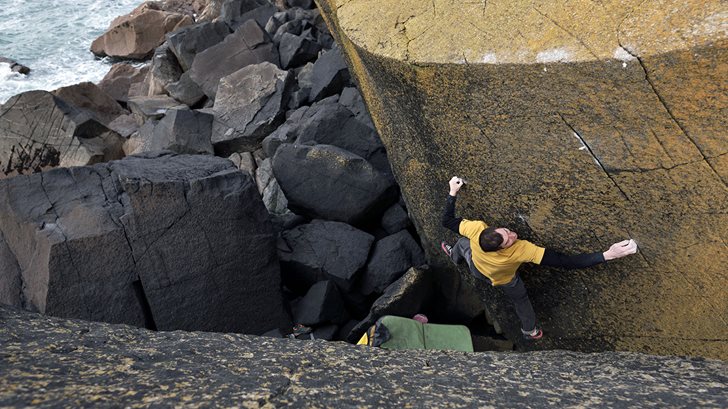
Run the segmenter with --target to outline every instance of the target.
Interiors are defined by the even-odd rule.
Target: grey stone
[[[169,150],[177,153],[198,154],[213,154],[213,148],[210,139],[213,119],[212,115],[186,109],[172,109],[154,126],[151,138],[147,141],[145,150],[153,151],[162,150]]]
[[[45,173],[0,180],[0,196],[8,199],[0,201],[0,231],[11,251],[9,255],[19,267],[23,284],[20,307],[52,315],[145,326],[162,330],[188,330],[261,333],[273,327],[286,327],[291,325],[283,309],[274,234],[251,177],[233,167],[231,161],[206,155],[176,155],[168,152],[142,155],[93,166],[57,169]],[[4,274],[0,276],[3,288],[8,277]],[[9,265],[6,258],[0,265]]]
[[[51,93],[78,110],[87,114],[92,118],[107,126],[115,119],[119,116],[129,114],[121,105],[102,89],[96,85],[90,82],[84,82],[79,84],[58,88]]]
[[[160,119],[171,109],[181,109],[186,108],[186,106],[166,95],[161,96],[147,96],[133,97],[129,98],[128,105],[132,113],[140,125],[150,119]]]
[[[242,170],[246,172],[252,176],[256,176],[257,165],[252,153],[248,152],[242,152],[238,153],[234,153],[227,158],[232,161],[238,169]],[[259,193],[263,194],[262,193],[259,187]],[[257,177],[255,177],[256,181],[257,186]]]
[[[220,19],[224,21],[231,27],[235,29],[247,21],[252,20],[262,27],[266,25],[269,20],[277,11],[275,7],[271,3],[266,0],[228,0],[223,4],[220,15]]]
[[[284,284],[290,289],[301,291],[306,289],[316,282],[324,280],[333,280],[342,290],[347,291],[352,288],[360,272],[366,263],[374,237],[345,223],[319,220],[313,221],[282,233],[278,241],[278,252],[282,270]]]
[[[345,337],[348,342],[356,343],[367,330],[372,325],[380,318],[386,315],[400,316],[409,318],[422,311],[430,306],[434,290],[433,272],[425,268],[410,268],[404,275],[387,287],[385,291],[372,305],[366,317],[355,325]]]
[[[125,115],[121,115],[116,118],[108,124],[109,128],[119,134],[121,137],[125,138],[129,137],[140,128],[133,114],[127,114]]]
[[[364,294],[381,293],[392,283],[402,276],[409,268],[423,265],[426,261],[423,251],[407,230],[403,230],[377,241],[374,245],[371,256],[364,271],[360,291]]]
[[[171,97],[184,104],[191,107],[196,105],[206,97],[198,85],[189,77],[189,73],[185,72],[180,76],[179,81],[172,83],[167,86],[167,91]]]
[[[227,24],[222,21],[206,22],[186,27],[166,35],[170,48],[177,58],[183,71],[188,71],[191,67],[195,56],[208,48],[221,42],[231,31]]]
[[[286,4],[290,7],[299,7],[305,9],[310,9],[315,7],[315,4],[313,0],[286,0]]]
[[[313,285],[296,306],[294,313],[294,322],[309,326],[329,323],[340,324],[348,321],[349,317],[336,285],[330,281],[322,281]]]
[[[334,324],[330,324],[315,328],[313,332],[314,339],[321,339],[329,341],[334,339],[338,331],[339,327]]]
[[[389,234],[393,234],[407,228],[411,224],[407,213],[400,204],[396,203],[386,210],[382,217],[381,224],[382,228]]]
[[[175,55],[166,42],[160,46],[156,48],[152,57],[150,67],[144,82],[143,87],[146,95],[151,96],[168,94],[167,90],[167,86],[179,80],[183,71],[179,64]]]
[[[259,64],[249,65],[223,78],[220,83],[213,109],[215,114],[212,139],[216,152],[222,155],[228,155],[237,151],[258,149],[263,138],[276,129],[278,125],[284,121],[288,97],[292,83],[291,73],[279,69],[272,63],[264,62]]]
[[[313,68],[311,92],[309,99],[312,102],[317,101],[329,96],[340,93],[347,86],[351,84],[351,78],[345,61],[338,47],[335,47],[330,50],[322,54],[316,61]]]
[[[345,106],[354,113],[357,119],[361,122],[373,129],[376,129],[371,119],[369,112],[359,91],[354,87],[347,87],[342,90],[339,100],[339,103]]]
[[[279,45],[279,50],[280,60],[282,68],[287,69],[293,68],[309,62],[316,59],[321,48],[318,43],[304,35],[296,35],[288,33],[284,33],[281,37]]]
[[[0,173],[8,173],[12,171],[40,170],[40,165],[47,162],[42,158],[48,154],[58,158],[49,165],[78,166],[121,158],[123,154],[122,149],[123,138],[93,118],[46,91],[29,91],[10,98],[4,105],[0,106]]]
[[[9,65],[11,70],[11,71],[19,73],[25,75],[29,74],[31,70],[30,68],[26,66],[21,64],[14,60],[0,56],[0,63],[5,63]]]
[[[351,224],[363,223],[378,217],[396,198],[396,187],[393,182],[385,177],[363,158],[331,145],[321,145],[309,146],[294,144],[284,144],[279,146],[273,158],[273,169],[276,179],[289,201],[288,208],[294,212],[305,216],[345,222]]]
[[[320,341],[296,341],[246,335],[197,332],[157,332],[123,326],[53,318],[0,306],[3,328],[0,332],[0,354],[3,358],[3,381],[9,385],[23,385],[0,397],[0,405],[8,407],[48,406],[81,407],[99,406],[99,396],[120,407],[148,406],[163,397],[163,406],[209,406],[211,402],[220,407],[257,406],[261,400],[273,407],[349,407],[353,406],[398,408],[410,406],[447,407],[487,407],[532,408],[536,406],[577,407],[581,406],[628,407],[724,408],[728,406],[727,362],[718,360],[619,352],[581,353],[559,350],[524,353],[455,353],[448,351],[393,351]]]
[[[279,65],[279,58],[277,48],[268,35],[254,20],[248,20],[239,27],[234,33],[229,35],[221,42],[204,50],[196,55],[190,69],[190,78],[197,83],[207,96],[214,99],[220,79],[246,66],[263,62],[268,62]]]
[[[128,101],[129,97],[137,96],[141,96],[141,85],[144,81],[150,66],[148,64],[138,68],[129,63],[115,63],[109,71],[99,83],[98,86],[116,100],[122,102]]]

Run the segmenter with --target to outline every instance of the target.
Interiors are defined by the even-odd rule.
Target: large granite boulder
[[[162,10],[160,3],[149,1],[144,3],[127,15],[119,17],[112,22],[109,29],[102,35],[92,42],[91,50],[95,55],[134,59],[143,59],[151,55],[154,49],[164,42],[166,33],[174,31],[182,27],[193,23],[192,18],[188,15]]]
[[[10,98],[4,105],[0,106],[0,169],[5,173],[15,170],[33,169],[38,157],[51,153],[55,154],[58,160],[53,164],[63,166],[79,166],[116,159],[123,157],[122,146],[123,138],[92,117],[88,112],[84,112],[46,91],[29,91]]]
[[[166,35],[170,48],[177,58],[182,69],[185,71],[189,70],[196,55],[210,47],[219,43],[231,32],[226,23],[222,21],[207,22],[185,27]]]
[[[233,33],[225,37],[223,41],[200,52],[196,55],[189,70],[191,79],[196,82],[207,96],[214,99],[216,94],[219,82],[224,77],[233,73],[246,66],[263,62],[268,62],[279,65],[279,58],[277,48],[272,42],[268,34],[253,20],[248,20]]]
[[[437,351],[395,351],[320,341],[300,341],[247,335],[194,332],[155,332],[133,327],[47,317],[0,306],[0,355],[3,359],[0,398],[2,407],[69,407],[112,406],[130,407],[165,406],[206,406],[245,407],[349,407],[353,406],[398,408],[410,406],[445,407],[491,407],[530,408],[545,403],[560,407],[598,406],[603,407],[641,407],[645,406],[687,408],[728,406],[726,375],[728,365],[724,361],[611,352],[592,354],[563,351],[519,353],[468,353]]]
[[[352,288],[359,273],[366,264],[374,237],[369,234],[344,223],[332,221],[315,220],[282,233],[278,241],[278,253],[282,271],[284,284],[294,290],[305,290],[317,281],[330,280],[338,285],[343,291],[348,291]]]
[[[249,65],[225,77],[220,80],[213,109],[215,116],[212,141],[217,152],[224,157],[238,151],[252,151],[258,148],[262,139],[277,128],[285,119],[285,112],[292,84],[293,76],[290,72],[281,70],[275,65],[269,62]]]
[[[390,205],[395,197],[396,185],[373,167],[369,162],[359,156],[331,145],[312,145],[285,144],[278,147],[273,158],[273,172],[289,202],[289,208],[296,213],[310,217],[355,224],[374,219]]]
[[[611,349],[673,354],[695,354],[728,359],[728,299],[725,295],[728,225],[728,147],[726,135],[728,33],[724,30],[724,1],[665,0],[650,4],[635,0],[595,3],[590,0],[459,4],[455,6],[417,1],[338,2],[321,0],[319,4],[344,52],[388,152],[392,166],[431,262],[439,265],[443,284],[457,276],[438,247],[446,232],[439,224],[448,178],[457,174],[470,180],[459,200],[460,215],[506,226],[540,245],[568,252],[603,251],[613,242],[631,237],[640,245],[640,254],[587,270],[523,269],[522,274],[546,336],[543,341],[523,348],[562,348],[588,351]],[[510,339],[521,342],[517,318],[495,289],[485,286],[478,289]],[[449,287],[465,287],[450,281]]]
[[[88,114],[103,124],[107,126],[119,116],[129,114],[117,101],[98,86],[90,82],[84,82],[77,84],[59,88],[53,91],[52,94],[81,111]]]
[[[12,267],[0,273],[0,294],[11,295],[0,302],[51,315],[134,325],[165,330],[185,329],[189,330],[261,333],[273,327],[291,325],[283,309],[274,233],[251,176],[234,168],[230,161],[212,156],[155,153],[87,167],[62,168],[43,173],[0,180],[0,230],[4,243],[0,242],[1,265]]]

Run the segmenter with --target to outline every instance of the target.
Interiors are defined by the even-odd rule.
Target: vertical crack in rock
[[[533,7],[533,11],[534,10],[543,17],[548,20],[561,30],[563,31],[580,43],[595,59],[599,60],[599,58],[593,49],[586,44],[585,42],[561,25],[556,21],[546,14],[541,11],[538,7]]]
[[[592,149],[589,145],[584,139],[568,121],[564,117],[561,113],[556,113],[562,121],[573,133],[581,142],[588,152],[606,175],[614,185],[620,192],[624,198],[628,201],[630,200],[628,196],[609,173],[595,154]]]
[[[624,51],[637,60],[644,73],[645,79],[648,84],[666,112],[672,120],[686,137],[696,148],[702,156],[704,161],[712,171],[719,181],[725,186],[727,185],[723,180],[718,172],[708,160],[708,158],[701,148],[691,136],[681,123],[675,116],[667,103],[657,89],[642,58],[638,54],[622,44],[618,36],[618,44]]]
[[[153,330],[157,331],[157,327],[153,315],[152,309],[142,284],[141,280],[135,280],[132,284],[133,289],[136,297],[140,305],[143,314],[144,320],[144,325],[146,329]]]
[[[58,222],[60,217],[55,208],[55,203],[52,202],[46,189],[44,176],[44,172],[39,172],[40,178],[40,185],[50,206],[50,211],[55,215],[55,219],[53,223],[53,230],[61,234],[63,238],[63,244],[71,264],[76,275],[77,282],[79,283],[79,287],[81,294],[81,298],[83,306],[85,309],[88,317],[91,317],[91,311],[87,303],[86,295],[84,293],[84,286],[80,285],[82,281],[78,266],[72,254],[71,248],[68,243],[68,238]]]
[[[495,149],[496,145],[494,141],[482,130],[468,114],[465,114],[464,117],[470,124],[476,128],[482,137],[486,139],[491,146],[491,147]]]

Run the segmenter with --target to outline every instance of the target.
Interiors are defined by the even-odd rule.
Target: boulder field
[[[722,1],[663,1],[647,4],[640,1],[559,1],[469,2],[453,6],[450,2],[318,0],[318,4],[357,81],[384,144],[411,217],[430,261],[441,278],[443,295],[462,285],[450,279],[456,273],[439,250],[440,239],[454,239],[439,223],[450,176],[463,176],[469,181],[458,200],[458,215],[509,227],[525,239],[566,253],[604,251],[614,242],[633,237],[641,249],[637,255],[585,270],[522,268],[522,274],[547,338],[526,348],[562,348],[586,351],[618,350],[728,358],[728,268],[728,152],[726,112],[728,105],[728,40]],[[519,338],[517,319],[507,302],[492,288],[476,283],[462,270],[462,280],[477,287],[492,313],[511,340]]]

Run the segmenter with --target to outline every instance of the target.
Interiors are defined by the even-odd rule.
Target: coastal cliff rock
[[[108,30],[91,44],[91,51],[96,55],[101,57],[105,56],[134,59],[143,59],[151,55],[155,48],[164,42],[166,34],[193,23],[193,19],[187,15],[163,10],[159,2],[148,1],[127,15],[116,18],[111,24]]]
[[[88,167],[60,168],[46,172],[0,180],[0,268],[0,302],[51,315],[134,325],[163,330],[179,329],[254,333],[259,334],[276,327],[290,327],[290,322],[283,309],[275,236],[254,182],[248,174],[239,171],[227,159],[198,155],[177,155],[167,152],[127,157],[123,160]]]
[[[521,271],[546,337],[537,343],[522,345],[517,318],[500,293],[487,285],[476,288],[507,335],[525,348],[562,348],[588,351],[609,349],[728,358],[728,299],[725,295],[728,233],[728,116],[728,39],[725,29],[725,7],[721,1],[570,1],[469,2],[455,6],[447,2],[318,0],[324,18],[341,46],[389,155],[394,172],[429,259],[439,273],[442,288],[461,288],[469,282],[466,271],[456,272],[439,250],[440,240],[455,238],[439,225],[449,178],[455,174],[469,180],[458,200],[458,215],[512,228],[522,238],[550,248],[571,253],[604,251],[614,242],[633,237],[641,248],[637,255],[589,269],[569,271],[525,266]]]
[[[522,353],[471,353],[436,351],[394,351],[322,341],[299,341],[247,335],[191,332],[155,332],[127,326],[53,318],[0,306],[0,407],[66,407],[113,406],[134,408],[152,406],[289,407],[442,407],[457,408],[490,407],[527,408],[550,405],[561,407],[728,407],[728,365],[723,361],[609,352],[594,354],[561,351],[549,351]]]

